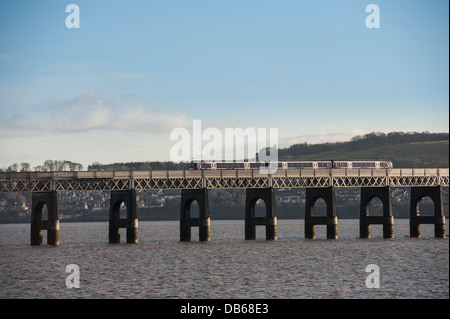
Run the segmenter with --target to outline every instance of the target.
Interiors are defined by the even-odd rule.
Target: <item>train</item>
[[[393,168],[392,161],[387,160],[367,161],[343,161],[331,160],[329,161],[290,161],[266,162],[228,161],[221,162],[207,161],[191,162],[189,169],[192,170],[248,170],[265,168],[269,167],[286,170],[287,169],[364,169],[389,169]]]

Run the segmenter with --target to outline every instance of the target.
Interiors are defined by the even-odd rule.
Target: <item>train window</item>
[[[313,166],[312,163],[306,163],[306,167],[312,167]]]
[[[250,163],[250,168],[258,168],[259,167],[259,163]]]
[[[348,167],[348,163],[346,162],[336,162],[336,167],[339,168],[346,168]]]
[[[202,163],[201,167],[204,169],[210,169],[211,168],[211,164],[207,163]]]
[[[281,168],[282,168],[282,162],[278,162],[278,166],[276,167]]]

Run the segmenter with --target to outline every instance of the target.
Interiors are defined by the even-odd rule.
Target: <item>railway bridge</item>
[[[360,217],[360,238],[370,238],[370,224],[383,224],[383,238],[394,238],[394,219],[393,215],[391,189],[397,187],[410,187],[410,237],[420,237],[420,224],[434,224],[436,237],[445,238],[445,220],[442,187],[449,187],[449,169],[425,169],[421,168],[408,169],[280,169],[271,174],[264,174],[257,170],[192,170],[108,171],[0,172],[0,192],[32,192],[32,207],[30,241],[31,245],[43,245],[43,230],[47,230],[47,245],[59,245],[59,221],[57,193],[64,191],[88,191],[95,190],[110,191],[109,243],[120,243],[120,228],[126,228],[126,243],[138,243],[138,221],[135,190],[154,190],[177,189],[181,190],[180,216],[180,241],[191,241],[191,227],[199,227],[199,241],[210,241],[210,218],[208,200],[208,189],[226,189],[235,188],[246,189],[245,216],[245,239],[250,240],[255,239],[255,230],[258,225],[266,226],[266,240],[277,240],[277,223],[274,190],[278,188],[306,188],[305,221],[305,238],[315,239],[315,225],[326,225],[328,239],[337,239],[338,218],[336,212],[335,188],[361,188]],[[434,201],[434,216],[420,216],[419,201],[428,196]],[[383,202],[383,216],[371,216],[369,209],[370,201],[377,196]],[[314,209],[316,201],[321,198],[326,202],[327,208],[326,216],[315,216]],[[259,198],[266,203],[266,213],[264,217],[255,216],[255,205]],[[197,201],[199,206],[199,217],[191,217],[190,212],[192,201]],[[122,203],[127,205],[127,218],[120,218],[119,210]],[[48,210],[48,218],[44,221],[41,214],[45,204]]]

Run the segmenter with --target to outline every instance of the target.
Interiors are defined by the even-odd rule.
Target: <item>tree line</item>
[[[11,165],[7,168],[0,169],[0,171],[11,172],[23,172],[36,171],[40,172],[51,171],[79,171],[83,170],[83,165],[79,163],[72,162],[67,160],[47,160],[41,165],[37,165],[31,169],[31,165],[26,162],[19,163],[15,163]]]

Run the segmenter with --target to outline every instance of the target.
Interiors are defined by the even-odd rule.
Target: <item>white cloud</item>
[[[172,113],[146,108],[143,102],[138,101],[132,97],[116,97],[101,91],[97,90],[78,95],[69,100],[61,101],[47,101],[31,108],[1,116],[0,121],[3,133],[7,131],[60,132],[80,132],[88,130],[111,130],[158,133],[166,132],[176,127],[189,127],[193,124],[186,114]]]

